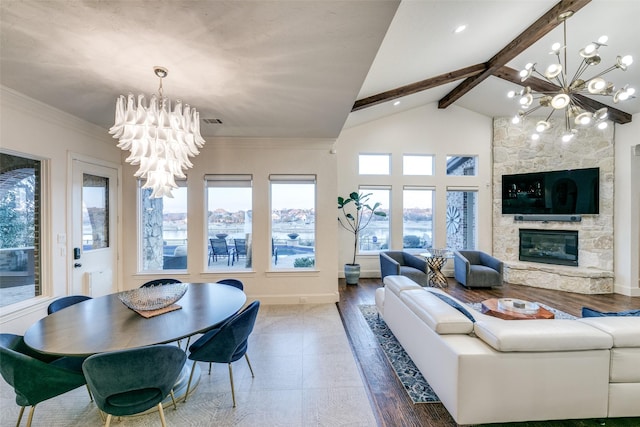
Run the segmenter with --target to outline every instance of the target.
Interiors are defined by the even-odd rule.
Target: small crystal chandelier
[[[130,150],[131,154],[125,159],[128,163],[140,166],[134,176],[146,180],[142,188],[152,188],[151,198],[172,197],[172,190],[178,187],[174,179],[185,179],[184,170],[193,166],[189,159],[199,154],[198,148],[202,147],[205,142],[200,133],[199,113],[188,105],[177,99],[172,112],[170,100],[163,96],[162,79],[167,76],[168,70],[162,67],[154,67],[154,72],[160,79],[158,95],[152,95],[147,107],[144,94],[138,95],[137,102],[134,95],[130,93],[127,97],[121,95],[116,101],[115,123],[108,132],[120,142],[116,145],[123,150]]]
[[[595,109],[586,104],[581,100],[581,96],[586,94],[612,97],[614,104],[634,96],[635,90],[627,85],[617,90],[612,83],[605,80],[602,76],[618,68],[624,72],[633,61],[631,55],[617,56],[615,64],[589,78],[582,78],[583,73],[592,66],[597,66],[601,61],[598,49],[606,45],[607,37],[602,35],[597,41],[589,44],[578,52],[583,59],[573,77],[569,80],[567,76],[566,29],[566,20],[574,14],[570,11],[560,15],[558,19],[563,22],[564,38],[564,46],[557,42],[552,45],[550,54],[557,56],[557,62],[549,65],[543,73],[537,72],[535,63],[528,63],[519,75],[523,83],[535,73],[544,79],[544,83],[552,85],[555,89],[547,91],[534,91],[529,85],[518,91],[511,91],[507,94],[509,98],[519,97],[519,104],[521,108],[512,120],[514,124],[520,122],[524,118],[540,108],[552,108],[545,120],[538,121],[531,137],[534,141],[539,139],[540,135],[551,127],[550,118],[557,111],[564,111],[565,130],[562,137],[563,142],[569,142],[581,128],[596,126],[600,129],[606,129],[608,111],[606,107]],[[530,109],[535,100],[539,104]],[[562,51],[564,61],[560,60]]]

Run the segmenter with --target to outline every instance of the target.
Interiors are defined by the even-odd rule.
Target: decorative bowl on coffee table
[[[518,299],[510,298],[502,298],[498,300],[498,307],[503,310],[512,311],[525,314],[533,314],[537,313],[540,307],[538,303]]]

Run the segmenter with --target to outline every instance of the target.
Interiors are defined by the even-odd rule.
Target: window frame
[[[358,153],[358,176],[392,176],[392,153]],[[361,172],[363,160],[367,157],[386,157],[387,161],[387,169],[385,173],[365,173]]]
[[[253,261],[250,267],[238,268],[233,265],[228,269],[221,269],[211,268],[209,261],[211,246],[210,240],[208,215],[209,209],[209,188],[213,187],[226,188],[251,188],[251,194],[250,207],[249,211],[253,212],[254,188],[252,174],[206,174],[204,177],[205,200],[204,207],[204,226],[203,228],[206,232],[205,246],[203,251],[205,271],[207,273],[218,273],[230,271],[239,272],[253,272]],[[252,257],[253,245],[246,245],[247,253],[246,258]],[[253,220],[251,222],[251,236],[254,237]],[[220,183],[220,185],[216,184],[211,183]],[[222,185],[223,183],[228,185]]]
[[[34,236],[34,295],[22,300],[9,304],[0,307],[0,317],[32,306],[40,302],[43,298],[48,300],[52,290],[50,282],[52,263],[52,252],[50,234],[50,223],[46,219],[51,217],[51,199],[49,193],[44,190],[50,186],[50,160],[45,158],[11,150],[0,149],[0,154],[17,157],[38,163],[38,168],[34,168],[35,181],[34,186],[34,228],[36,236]]]
[[[361,194],[367,194],[373,191],[379,191],[383,190],[388,192],[388,207],[386,207],[387,213],[386,219],[387,225],[387,234],[388,236],[385,244],[381,244],[378,249],[367,250],[363,251],[361,248],[362,244],[362,233],[358,236],[359,240],[356,244],[357,249],[356,256],[368,256],[377,255],[381,252],[390,250],[392,239],[392,229],[391,225],[393,212],[392,207],[392,201],[393,191],[391,185],[370,185],[360,184],[357,191]],[[376,200],[370,200],[369,203],[371,205],[376,203]],[[380,207],[385,208],[384,203]],[[386,244],[387,248],[383,248]],[[375,244],[378,242],[372,242]],[[367,230],[368,227],[364,229]]]
[[[423,154],[403,153],[402,156],[402,177],[421,176],[419,177],[426,176],[435,176],[435,160],[436,156],[432,154]],[[430,158],[430,173],[410,174],[406,172],[406,167],[405,160],[412,158],[417,158],[419,157]]]
[[[269,194],[269,235],[273,239],[274,230],[273,227],[273,184],[313,184],[314,189],[313,204],[313,212],[314,216],[313,229],[313,266],[307,267],[281,267],[276,264],[271,245],[269,245],[269,252],[270,259],[268,271],[275,272],[289,272],[318,271],[317,259],[317,248],[318,226],[317,218],[318,202],[318,195],[317,174],[270,174],[268,182]],[[280,264],[282,262],[280,256]]]
[[[402,205],[402,241],[403,251],[411,252],[423,252],[425,248],[432,247],[436,239],[437,229],[435,226],[435,218],[436,188],[435,186],[426,186],[404,185],[402,189],[403,192],[402,197],[403,204]],[[405,234],[404,235],[405,225],[404,216],[406,207],[405,204],[405,191],[431,191],[431,244],[421,248],[408,248],[404,246]]]
[[[186,231],[186,241],[185,245],[187,249],[187,260],[185,268],[175,269],[166,269],[162,268],[156,269],[144,269],[144,234],[143,236],[144,229],[143,214],[142,210],[143,206],[142,193],[143,190],[151,190],[149,189],[142,188],[145,183],[145,179],[136,179],[137,189],[137,235],[137,265],[136,272],[141,275],[152,274],[156,275],[159,273],[170,272],[179,274],[188,272],[189,263],[188,252],[189,243],[188,242],[188,227]],[[179,188],[185,188],[187,192],[187,197],[185,206],[186,210],[186,216],[188,217],[189,213],[188,208],[188,177],[184,178],[186,179],[174,180]]]

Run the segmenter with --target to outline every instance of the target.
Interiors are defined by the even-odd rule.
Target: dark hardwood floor
[[[383,285],[380,279],[361,279],[358,285],[347,285],[341,278],[339,287],[341,300],[337,304],[355,356],[360,368],[378,424],[382,427],[395,426],[451,427],[457,425],[441,403],[423,404],[414,404],[406,393],[360,312],[358,305],[363,304],[374,304],[375,289]],[[508,297],[540,302],[579,317],[583,306],[587,306],[602,311],[617,311],[640,308],[640,297],[629,297],[617,294],[599,295],[586,295],[506,284],[500,289],[466,289],[449,277],[449,285],[445,290],[460,300],[467,302],[478,302],[495,297]],[[547,427],[582,427],[593,426],[636,427],[640,426],[640,418],[626,419],[587,420],[573,420],[496,424],[490,426]]]

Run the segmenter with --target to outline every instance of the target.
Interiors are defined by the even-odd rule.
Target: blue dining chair
[[[68,307],[87,300],[92,299],[92,297],[83,295],[72,295],[68,296],[62,297],[54,301],[48,306],[47,311],[48,315]]]
[[[175,401],[172,389],[176,382],[186,361],[186,353],[176,346],[164,344],[91,355],[85,360],[82,366],[87,382],[93,394],[96,404],[100,410],[108,415],[104,427],[109,427],[112,416],[125,416],[137,414],[157,406],[162,425],[166,426],[162,402],[170,393],[175,410]]]
[[[229,279],[223,279],[216,282],[218,283],[235,287],[241,290],[243,290],[244,289],[243,282],[237,279],[227,278]]]
[[[16,402],[21,408],[16,426],[19,426],[26,406],[31,406],[27,422],[27,427],[31,426],[36,405],[42,402],[87,384],[81,368],[82,359],[78,358],[49,356],[33,351],[25,344],[22,335],[6,334],[0,334],[0,372],[5,381],[14,388],[16,396]]]
[[[235,393],[234,389],[232,363],[238,360],[244,356],[248,364],[253,378],[254,374],[247,353],[248,339],[254,327],[260,305],[260,301],[254,301],[243,310],[232,316],[221,325],[207,332],[189,347],[189,359],[194,361],[185,396],[185,402],[187,398],[195,366],[198,361],[213,363],[228,363],[228,368],[232,394],[233,407],[236,407]]]
[[[182,283],[180,280],[171,278],[162,278],[160,279],[156,279],[149,281],[145,283],[140,286],[141,288],[154,286],[172,284]]]

